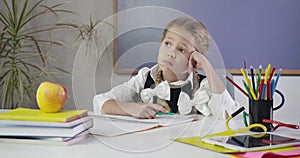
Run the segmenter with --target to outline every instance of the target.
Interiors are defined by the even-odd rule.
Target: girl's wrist
[[[202,69],[205,73],[207,73],[213,70],[213,69],[209,62],[205,62],[207,63],[203,64]]]

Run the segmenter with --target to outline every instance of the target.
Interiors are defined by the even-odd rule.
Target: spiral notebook
[[[151,119],[139,119],[132,117],[128,116],[112,115],[97,115],[89,114],[91,115],[89,116],[93,118],[93,125],[94,125],[91,130],[91,134],[106,136],[116,136],[145,130],[150,129],[156,127],[165,126],[169,126],[184,123],[191,122],[195,120],[197,120],[201,117],[198,115],[184,115],[186,116],[180,115],[157,115],[155,118]]]

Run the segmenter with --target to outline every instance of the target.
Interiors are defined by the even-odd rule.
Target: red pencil
[[[245,95],[249,98],[249,95],[239,86],[232,80],[227,76],[224,75],[225,78],[232,84],[237,88]]]
[[[270,75],[268,81],[269,83],[271,81],[274,73],[276,69],[277,68],[273,67]]]
[[[268,100],[271,100],[272,98],[271,83],[270,78],[267,83],[267,96]]]
[[[264,80],[263,78],[260,82],[259,87],[259,91],[257,99],[260,100],[262,92],[263,84],[264,84]]]

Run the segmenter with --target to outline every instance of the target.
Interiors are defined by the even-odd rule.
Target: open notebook
[[[180,115],[158,115],[153,119],[139,119],[127,116],[113,115],[96,115],[90,114],[90,115],[93,119],[93,128],[91,129],[91,133],[93,134],[107,136],[116,136],[125,134],[144,130],[149,129],[154,127],[165,126],[169,126],[193,121],[198,119],[202,116],[196,115],[184,115],[186,116]]]

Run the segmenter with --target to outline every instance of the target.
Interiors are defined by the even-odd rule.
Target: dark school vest
[[[169,106],[171,110],[171,112],[176,113],[178,112],[178,108],[177,104],[180,93],[182,91],[189,95],[190,99],[192,95],[191,83],[188,84],[182,87],[178,88],[170,88],[170,101],[166,101]],[[149,72],[147,76],[147,77],[146,81],[144,85],[144,89],[149,88],[153,89],[155,87],[155,83]],[[205,76],[198,74],[200,76],[199,81],[199,85],[201,82],[206,76]],[[156,97],[154,97],[153,102],[156,103]]]

